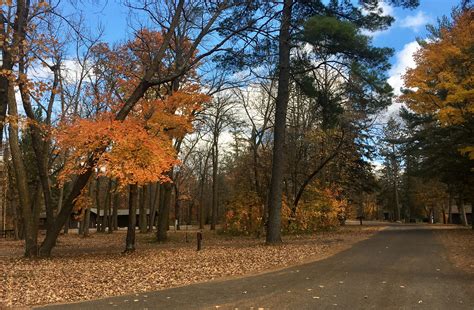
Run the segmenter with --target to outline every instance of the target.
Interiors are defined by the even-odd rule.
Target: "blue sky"
[[[435,22],[437,17],[444,15],[449,15],[452,7],[458,4],[461,1],[449,0],[420,0],[420,6],[414,10],[396,8],[383,4],[384,11],[397,19],[390,29],[376,34],[374,38],[374,43],[378,46],[384,46],[391,47],[398,51],[402,50],[404,45],[414,40],[418,36],[424,36],[426,33],[424,26],[428,23]],[[118,0],[108,0],[96,5],[83,8],[85,14],[92,27],[95,24],[102,23],[105,28],[105,34],[104,39],[109,42],[116,42],[125,38],[124,34],[128,32],[128,9],[121,4]]]
[[[392,68],[388,73],[390,77],[388,81],[395,90],[395,94],[399,94],[399,89],[403,86],[402,77],[407,68],[414,66],[413,53],[417,50],[419,46],[416,41],[417,38],[423,38],[427,36],[426,24],[435,24],[438,18],[444,15],[450,15],[453,7],[459,4],[460,1],[450,0],[420,0],[420,6],[413,10],[392,7],[385,5],[382,6],[390,15],[394,16],[396,20],[389,29],[374,34],[373,41],[375,45],[389,47],[395,50],[395,55],[391,58]],[[389,114],[397,113],[400,105],[395,103],[389,110]]]
[[[418,46],[416,42],[417,37],[424,38],[427,34],[425,28],[426,24],[435,23],[437,18],[445,15],[449,15],[453,7],[459,4],[460,0],[420,0],[420,6],[413,10],[392,7],[382,2],[381,5],[385,13],[395,17],[395,21],[389,29],[371,34],[373,37],[373,42],[376,46],[393,48],[395,52],[394,56],[391,58],[392,68],[389,72],[389,82],[395,90],[396,95],[403,83],[401,77],[407,68],[414,65],[412,54],[417,50]],[[101,1],[100,4],[84,8],[84,12],[88,22],[91,28],[100,23],[104,26],[104,40],[111,43],[115,43],[126,40],[129,33],[130,34],[128,9],[121,4],[119,0],[110,0],[106,1]],[[389,109],[389,114],[394,113],[398,110],[399,105],[395,105]]]

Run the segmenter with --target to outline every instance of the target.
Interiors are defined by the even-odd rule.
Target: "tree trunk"
[[[146,212],[149,201],[149,197],[148,190],[149,185],[145,185],[142,187],[140,203],[139,219],[139,223],[140,233],[146,233],[147,231],[147,212]]]
[[[157,236],[157,242],[167,242],[167,233],[169,226],[169,217],[171,198],[172,185],[170,183],[166,183],[161,185],[163,192],[159,195],[163,194],[163,199],[161,199],[158,221]]]
[[[60,193],[60,200],[58,203],[57,215],[62,210],[63,206],[64,195],[66,195],[67,189],[67,185],[68,187],[69,183],[65,183],[61,188]],[[68,217],[65,222],[63,229],[63,233],[65,234],[69,234],[68,233],[70,222],[70,217]]]
[[[174,199],[175,205],[175,214],[176,230],[180,230],[181,218],[181,211],[178,196],[178,192],[176,189],[175,194],[175,201]]]
[[[78,235],[79,234],[81,236],[85,235],[84,234],[85,217],[85,211],[84,214],[81,219],[79,223]]]
[[[96,195],[95,195],[97,211],[96,228],[96,232],[101,232],[102,228],[102,220],[101,209],[102,205],[101,200],[101,190],[100,186],[102,178],[103,177],[97,177],[96,184]]]
[[[21,151],[19,142],[18,119],[17,120],[18,115],[14,90],[12,85],[8,85],[8,104],[9,114],[12,118],[8,127],[10,149],[15,175],[17,189],[19,194],[19,198],[22,214],[25,239],[25,257],[34,257],[38,255],[37,236],[32,209],[32,203],[30,195],[30,190],[28,186],[28,178]]]
[[[206,213],[205,211],[204,194],[204,189],[206,181],[207,169],[208,165],[208,161],[210,153],[208,151],[208,153],[205,160],[203,169],[200,182],[200,198],[199,202],[200,206],[199,213],[199,229],[204,229]]]
[[[216,229],[218,206],[218,150],[218,139],[217,134],[215,134],[214,141],[212,148],[212,198],[211,221],[211,231]]]
[[[107,179],[107,183],[106,188],[104,205],[103,206],[104,210],[104,214],[102,223],[102,227],[101,231],[105,233],[106,232],[109,225],[111,206],[111,198],[112,200],[111,193],[112,181],[111,179]]]
[[[397,184],[395,181],[394,186],[395,196],[396,214],[396,220],[399,221],[401,220],[400,209],[399,195],[398,190]]]
[[[201,180],[200,191],[199,211],[199,229],[204,229],[205,221],[205,215],[204,196],[204,180]]]
[[[91,211],[90,208],[88,208],[85,210],[84,219],[84,226],[83,235],[84,237],[88,237],[90,233],[89,229],[90,227],[90,215]]]
[[[153,193],[151,201],[151,205],[149,217],[149,221],[148,232],[152,232],[155,224],[157,206],[159,205],[160,197],[160,183],[159,185],[158,181],[154,187]]]
[[[114,196],[112,194],[112,190],[114,186],[114,183],[110,178],[109,183],[109,189],[107,193],[108,198],[107,203],[107,207],[106,205],[107,211],[107,224],[108,230],[106,231],[110,234],[114,231],[113,227],[114,225],[112,222],[113,215],[112,214],[112,208]]]
[[[47,257],[51,256],[51,252],[56,243],[56,241],[62,228],[70,216],[74,206],[74,201],[80,194],[82,190],[87,183],[92,173],[93,169],[88,169],[82,174],[77,177],[70,192],[65,201],[63,207],[56,218],[53,224],[49,228],[46,234],[46,236],[40,248],[39,252],[40,256]]]
[[[118,207],[120,199],[120,194],[117,192],[114,193],[113,201],[112,220],[113,231],[114,230],[118,230]]]
[[[452,224],[452,210],[453,200],[453,196],[452,192],[449,192],[448,205],[448,224]]]
[[[284,0],[280,27],[279,40],[278,86],[275,111],[274,134],[274,139],[272,165],[272,174],[270,184],[270,189],[268,203],[268,209],[269,215],[267,225],[266,244],[272,244],[281,243],[281,218],[282,196],[282,186],[284,170],[284,152],[287,108],[289,97],[290,54],[290,29],[293,0]]]
[[[135,241],[136,219],[136,213],[138,202],[138,186],[135,184],[130,185],[129,203],[129,207],[128,226],[126,240],[125,253],[131,252],[135,251]]]
[[[458,207],[458,212],[460,213],[461,221],[462,225],[466,226],[468,225],[466,213],[464,205],[464,200],[462,194],[460,194],[456,203]]]

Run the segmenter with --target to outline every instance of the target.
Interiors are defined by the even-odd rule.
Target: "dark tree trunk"
[[[266,244],[272,244],[281,243],[281,217],[282,195],[282,186],[284,170],[284,152],[287,108],[289,97],[290,54],[290,29],[293,0],[284,0],[280,27],[279,40],[278,86],[275,111],[274,136],[272,171],[268,204],[268,209],[269,215],[267,225]]]
[[[113,201],[112,220],[113,231],[114,230],[118,230],[118,207],[120,200],[120,194],[117,192],[114,193]]]
[[[80,195],[81,191],[87,183],[92,173],[92,169],[87,169],[83,174],[79,175],[74,183],[70,193],[64,201],[64,205],[53,224],[49,228],[46,234],[46,236],[40,248],[39,252],[40,256],[47,257],[51,256],[51,252],[56,243],[57,238],[62,228],[68,219],[69,219],[74,206],[74,200]]]
[[[176,196],[177,196],[176,194],[175,199],[175,216],[176,230],[181,230],[180,223],[181,225],[181,211],[179,201]]]
[[[149,201],[149,197],[148,190],[149,186],[145,184],[142,188],[140,201],[139,222],[140,233],[146,233],[147,231],[147,208]]]
[[[20,147],[19,140],[18,122],[13,119],[8,127],[10,148],[15,175],[16,185],[18,191],[20,204],[21,207],[25,241],[25,257],[34,257],[38,255],[37,236],[37,232],[35,228],[34,217],[34,212],[32,212],[32,207],[35,202],[31,200],[30,191],[28,184],[28,179]],[[8,89],[8,104],[9,114],[14,118],[18,116],[15,96],[13,86],[9,84]]]
[[[107,218],[108,234],[113,233],[113,212],[114,192],[114,182],[111,180],[109,180],[109,189],[108,194],[107,192],[109,199],[108,197],[107,210]]]
[[[448,205],[448,224],[452,224],[452,211],[453,199],[453,195],[451,191],[449,192]]]
[[[84,224],[83,235],[84,237],[88,237],[89,236],[90,220],[90,208],[88,208],[85,210],[84,219]]]
[[[212,154],[212,198],[211,221],[211,230],[215,230],[216,228],[217,219],[218,205],[218,143],[217,136],[215,136],[213,145]]]
[[[199,227],[200,229],[204,229],[206,213],[205,210],[206,210],[205,206],[204,195],[204,190],[206,181],[208,162],[210,153],[208,151],[208,153],[205,160],[203,169],[200,182],[200,198],[199,203],[200,207],[199,212]]]
[[[130,185],[129,198],[129,207],[128,226],[126,240],[125,252],[131,252],[135,251],[135,241],[136,219],[136,213],[138,202],[138,186],[135,184]]]
[[[160,187],[161,187],[159,183],[156,183],[153,190],[152,195],[150,212],[149,217],[149,221],[148,232],[152,232],[155,224],[157,206],[159,205],[160,199]]]
[[[161,186],[163,190],[160,194],[163,194],[163,199],[160,199],[160,207],[158,220],[157,237],[158,242],[167,242],[167,233],[169,226],[169,217],[171,197],[172,186],[170,183],[166,183]]]
[[[104,215],[101,215],[102,206],[101,197],[101,188],[100,184],[101,184],[102,177],[97,177],[96,182],[96,192],[95,190],[96,195],[95,195],[97,211],[96,228],[97,233],[102,231],[102,216]]]

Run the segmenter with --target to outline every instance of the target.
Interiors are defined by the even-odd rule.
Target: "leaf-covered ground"
[[[61,236],[51,259],[30,260],[22,258],[22,241],[0,240],[1,295],[0,306],[17,307],[51,303],[69,302],[155,290],[225,277],[251,274],[323,258],[349,247],[356,242],[364,239],[377,231],[381,227],[365,227],[349,226],[333,232],[322,232],[312,235],[286,237],[283,244],[279,246],[265,246],[262,239],[244,237],[231,237],[205,232],[202,251],[196,252],[195,232],[170,232],[170,242],[163,244],[155,244],[153,234],[137,234],[137,251],[132,254],[121,254],[125,237],[125,231],[114,232],[113,234],[93,234],[86,239],[74,234]]]
[[[454,229],[450,230],[442,230],[436,231],[438,237],[447,249],[448,256],[450,261],[457,267],[469,273],[474,274],[474,230],[470,229]]]

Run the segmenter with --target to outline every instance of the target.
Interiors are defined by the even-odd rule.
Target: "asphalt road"
[[[474,309],[474,277],[467,275],[451,266],[446,257],[445,249],[437,241],[433,235],[433,231],[423,226],[393,226],[343,252],[324,260],[265,274],[224,281],[215,281],[148,293],[110,298],[80,303],[45,307],[49,309],[215,309],[381,309]]]

